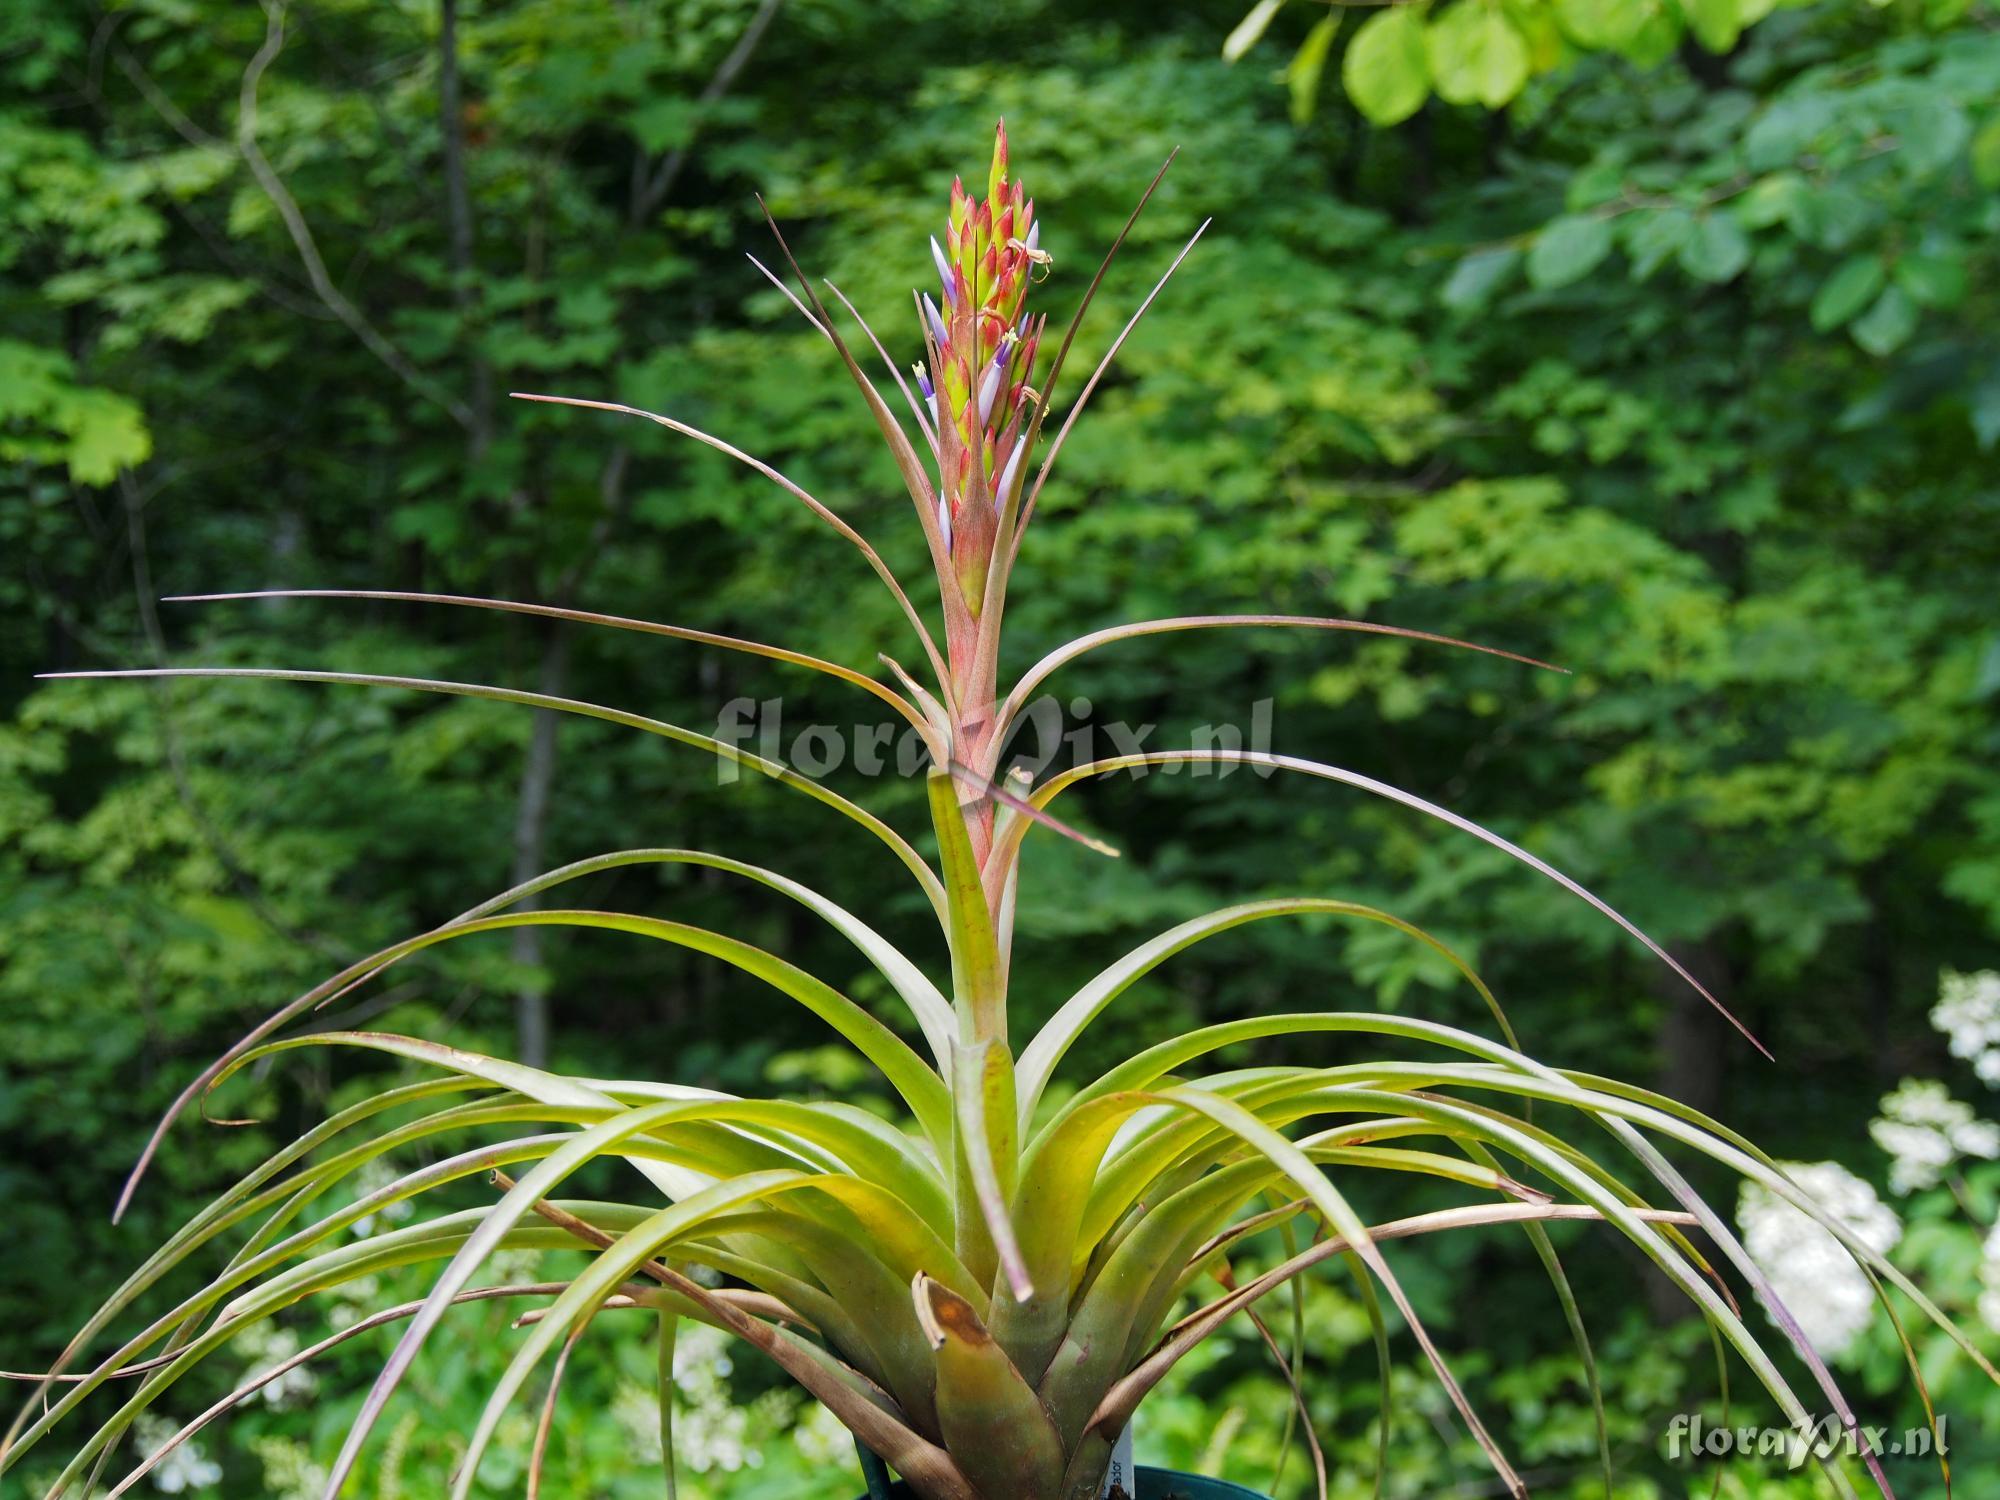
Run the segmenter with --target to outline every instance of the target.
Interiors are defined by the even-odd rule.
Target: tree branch
[[[282,0],[263,0],[268,23],[266,38],[246,69],[240,89],[237,146],[258,185],[276,208],[299,254],[314,292],[341,323],[380,361],[421,396],[444,409],[456,422],[470,430],[475,423],[472,409],[420,370],[380,333],[332,281],[304,215],[256,141],[257,95],[261,79],[284,45],[285,7]]]
[[[465,166],[464,118],[458,62],[457,29],[457,0],[442,0],[439,45],[440,118],[453,295],[462,317],[470,318],[481,299],[475,264],[475,228]],[[471,355],[470,443],[474,459],[481,457],[491,442],[493,423],[493,377],[491,365],[474,342]]]
[[[750,60],[785,0],[763,0],[738,40],[719,65],[716,72],[697,98],[695,124],[690,131],[690,137],[666,156],[647,182],[636,191],[632,204],[632,221],[636,224],[651,216],[667,198],[690,158],[693,132],[698,129],[701,112],[724,97]]]

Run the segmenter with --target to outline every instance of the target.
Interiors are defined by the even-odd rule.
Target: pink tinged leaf
[[[1038,434],[1046,407],[1076,334],[1096,294],[1118,253],[1177,156],[1179,148],[1175,146],[1139,197],[1127,219],[1107,251],[1070,320],[1055,354],[1044,394],[1044,407],[1038,411],[1031,437]]]
[[[266,589],[164,596],[163,603],[196,603],[298,598],[357,599],[442,604],[545,617],[664,636],[756,655],[826,673],[868,690],[921,730],[924,719],[906,700],[864,674],[823,659],[757,642],[700,630],[625,617],[554,606],[499,599],[398,590]]]
[[[911,392],[896,363],[890,356],[872,327],[837,285],[828,280],[826,286],[854,319],[868,339],[896,384],[925,438],[935,453],[937,440],[935,432],[925,417],[924,411]]]
[[[423,1302],[409,1302],[372,1313],[334,1334],[263,1370],[197,1415],[144,1457],[144,1461],[107,1493],[104,1500],[113,1500],[129,1491],[169,1457],[172,1452],[212,1422],[230,1412],[267,1385],[340,1344],[392,1322],[415,1315],[423,1306]],[[455,1304],[514,1297],[559,1295],[568,1285],[566,1281],[476,1288],[460,1292],[453,1299]],[[172,1362],[172,1355],[125,1368],[117,1373],[130,1374]]]
[[[1344,631],[1387,636],[1468,650],[1567,675],[1568,670],[1526,655],[1449,636],[1375,622],[1324,617],[1266,614],[1215,615],[1164,618],[1104,628],[1077,638],[1053,650],[1028,670],[1009,696],[1001,719],[1004,727],[1025,704],[1032,693],[1053,671],[1099,646],[1143,636],[1213,628],[1273,627]]]
[[[953,777],[976,791],[979,796],[993,801],[1044,827],[1093,851],[1111,858],[1121,857],[1117,848],[1047,814],[1027,799],[1017,795],[985,777],[954,758],[948,768]]]
[[[1091,1427],[1115,1431],[1173,1365],[1202,1342],[1232,1316],[1315,1264],[1355,1248],[1342,1236],[1333,1236],[1316,1244],[1225,1297],[1187,1316],[1169,1330],[1168,1336],[1106,1395],[1091,1420]],[[1379,1242],[1456,1229],[1523,1222],[1596,1222],[1605,1216],[1596,1208],[1582,1204],[1554,1203],[1546,1204],[1484,1204],[1441,1210],[1368,1227],[1369,1239]],[[1689,1226],[1695,1222],[1691,1214],[1638,1208],[1633,1216],[1649,1223]]]
[[[1219,750],[1149,752],[1100,760],[1062,773],[1036,791],[1034,801],[1042,807],[1060,790],[1083,778],[1146,764],[1195,763],[1235,763],[1291,771],[1349,785],[1410,808],[1474,836],[1548,878],[1604,915],[1655,955],[1687,983],[1767,1059],[1775,1060],[1771,1051],[1671,954],[1641,929],[1599,897],[1542,859],[1473,821],[1390,784],[1344,768],[1297,757],[1260,752]]]
[[[612,412],[649,420],[719,451],[770,479],[793,496],[858,549],[897,600],[940,678],[948,675],[946,665],[919,614],[889,566],[859,532],[812,495],[769,464],[704,431],[670,417],[621,403],[521,392],[509,392],[513,399]]]
[[[1090,397],[1122,347],[1171,278],[1213,221],[1207,218],[1194,233],[1128,321],[1101,360],[1067,414],[1042,464],[1023,510],[1022,527],[1023,531],[1066,437],[1085,408]]]
[[[746,252],[746,257],[769,282],[781,292],[799,313],[831,342],[832,335],[816,314],[806,307],[796,294],[761,261],[756,255]]]

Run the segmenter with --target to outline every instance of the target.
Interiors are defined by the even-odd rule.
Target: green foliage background
[[[33,683],[36,670],[178,661],[360,669],[535,685],[705,728],[729,698],[782,698],[786,724],[851,723],[853,703],[797,673],[661,641],[393,604],[158,605],[157,595],[261,586],[388,587],[549,599],[775,641],[863,667],[910,646],[874,580],[776,489],[658,430],[501,399],[512,388],[619,399],[681,415],[769,458],[849,516],[911,580],[923,556],[887,463],[828,352],[743,257],[765,248],[754,192],[904,356],[950,173],[977,171],[1003,113],[1055,259],[1040,305],[1071,307],[1133,198],[1173,145],[1183,149],[1081,335],[1093,359],[1200,218],[1217,222],[1123,355],[1046,495],[1014,592],[1012,663],[1090,625],[1196,610],[1356,614],[1497,643],[1572,667],[1564,679],[1398,642],[1228,634],[1119,645],[1064,673],[1059,689],[1172,744],[1271,699],[1275,740],[1430,795],[1551,857],[1672,945],[1780,1056],[1767,1066],[1589,912],[1485,850],[1333,789],[1155,776],[1065,806],[1127,850],[1116,867],[1052,841],[1029,862],[1015,991],[1027,1027],[1114,951],[1225,898],[1295,890],[1381,903],[1474,956],[1544,1060],[1666,1082],[1787,1158],[1838,1158],[1880,1178],[1863,1129],[1877,1095],[1907,1073],[1981,1092],[1924,1023],[1940,966],[1990,967],[2000,926],[2000,294],[2000,20],[1986,3],[1694,7],[1690,37],[1603,33],[1604,7],[1461,1],[1392,15],[1443,34],[1419,62],[1318,4],[1275,6],[1221,58],[1243,6],[788,0],[733,78],[717,72],[762,8],[745,0],[467,0],[454,17],[458,110],[443,111],[439,5],[320,0],[293,5],[276,52],[261,7],[210,0],[11,0],[0,11],[0,1188],[0,1364],[46,1362],[102,1287],[230,1171],[384,1077],[322,1059],[236,1086],[221,1111],[262,1125],[181,1128],[124,1226],[104,1223],[115,1185],[166,1099],[247,1023],[351,957],[442,919],[510,882],[533,719],[493,705],[264,684]],[[753,1004],[696,957],[643,952],[604,935],[442,954],[342,1016],[502,1048],[541,1001],[560,1063],[730,1088],[866,1089],[827,1066],[808,1024]],[[921,927],[876,851],[753,786],[716,788],[710,763],[575,720],[561,727],[540,865],[637,842],[758,851],[895,935]],[[1549,1494],[1589,1493],[1590,1417],[1533,1258],[1490,1238],[1398,1257]],[[1257,929],[1148,981],[1096,1044],[1269,1007],[1364,1002],[1471,1020],[1445,976],[1379,934]],[[1649,1327],[1636,1266],[1577,1240],[1585,1310],[1604,1328],[1615,1440],[1636,1497],[1703,1492],[1710,1476],[1656,1457],[1665,1414],[1716,1398],[1699,1337]],[[1268,1484],[1284,1390],[1247,1333],[1148,1411],[1154,1452]],[[1373,1378],[1365,1322],[1330,1281],[1310,1294],[1307,1387],[1344,1495],[1368,1494]],[[615,1381],[647,1366],[635,1331],[578,1363],[551,1478],[577,1495],[656,1493],[604,1427]],[[596,900],[731,924],[865,997],[852,953],[693,874],[625,874]],[[305,1409],[248,1412],[212,1441],[227,1494],[271,1494],[337,1431],[365,1346]],[[435,1364],[380,1492],[429,1493],[498,1314]],[[1414,1368],[1397,1412],[1389,1494],[1435,1494],[1479,1476]],[[785,1449],[792,1412],[765,1404],[770,1464],[694,1480],[715,1494],[845,1493],[854,1478]],[[1970,1475],[1999,1466],[2000,1408],[1940,1347],[1924,1353]],[[1886,1334],[1851,1361],[1876,1419],[1921,1420]],[[1916,1249],[1967,1308],[1976,1242],[1948,1204]],[[1533,68],[1474,68],[1463,50],[1497,29],[1534,40]],[[832,772],[892,820],[917,813],[919,792]],[[1741,1497],[1815,1493],[1743,1465],[1727,1481]],[[448,141],[457,140],[468,210],[455,238]]]

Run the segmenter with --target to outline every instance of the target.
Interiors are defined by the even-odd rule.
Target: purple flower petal
[[[955,306],[956,298],[953,278],[950,264],[936,238],[933,235],[930,239],[930,247],[937,273],[941,282],[944,296],[949,303]]]
[[[996,511],[1004,507],[1005,499],[1019,469],[1027,448],[1026,439],[1017,439],[999,475],[994,488],[994,499]]]

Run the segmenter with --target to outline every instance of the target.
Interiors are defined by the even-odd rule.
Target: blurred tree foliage
[[[1080,338],[1094,360],[1201,217],[1217,223],[1119,359],[1048,492],[1014,597],[1014,666],[1086,625],[1196,610],[1351,613],[1488,641],[1564,663],[1568,677],[1393,641],[1234,635],[1122,644],[1058,679],[1076,717],[1154,726],[1155,746],[1271,708],[1274,741],[1381,775],[1500,828],[1593,885],[1698,968],[1782,1059],[1770,1068],[1589,913],[1485,850],[1333,789],[1162,776],[1080,792],[1066,810],[1126,846],[1117,866],[1052,842],[1030,863],[1016,995],[1044,1008],[1129,942],[1230,895],[1299,890],[1371,900],[1429,926],[1474,956],[1548,1061],[1664,1080],[1786,1156],[1856,1154],[1880,1084],[1949,1065],[1921,1018],[1941,963],[1975,968],[2000,934],[2000,486],[2000,22],[1986,3],[1652,6],[1641,34],[1599,34],[1621,6],[1464,1],[1347,18],[1314,5],[1188,5],[716,0],[13,3],[0,18],[0,611],[0,1174],[11,1230],[0,1286],[8,1365],[46,1360],[99,1286],[257,1146],[382,1080],[319,1062],[235,1086],[216,1111],[265,1126],[180,1129],[123,1227],[100,1228],[116,1183],[165,1100],[249,1022],[353,956],[449,916],[527,871],[632,842],[757,852],[896,928],[915,913],[894,870],[836,820],[800,820],[773,850],[775,796],[600,724],[374,691],[241,683],[32,683],[35,670],[177,661],[361,669],[535,686],[707,729],[730,698],[781,699],[786,730],[855,722],[856,704],[787,669],[657,640],[400,603],[156,604],[159,595],[257,587],[385,587],[562,601],[774,641],[866,668],[911,646],[875,582],[776,489],[651,426],[505,400],[546,389],[672,411],[764,455],[841,510],[911,579],[922,545],[829,351],[743,257],[767,248],[754,193],[905,358],[943,190],[1003,113],[1055,256],[1044,304],[1072,306],[1133,198],[1173,145],[1183,148]],[[720,1087],[867,1087],[818,1070],[811,1030],[740,995],[704,962],[599,935],[441,953],[337,1016]],[[1380,934],[1257,929],[1134,990],[1122,1024],[1157,1029],[1271,1006],[1367,1003],[1475,1018],[1435,964]],[[1472,1243],[1430,1255],[1426,1301],[1540,1412],[1530,1358],[1562,1345],[1531,1257]],[[622,874],[591,899],[702,919],[744,893],[697,874]],[[865,998],[855,958],[767,904],[763,939]],[[831,777],[894,820],[920,796],[840,767]],[[1345,1340],[1340,1369],[1366,1400],[1366,1340]],[[1603,1247],[1598,1290],[1637,1275]]]

